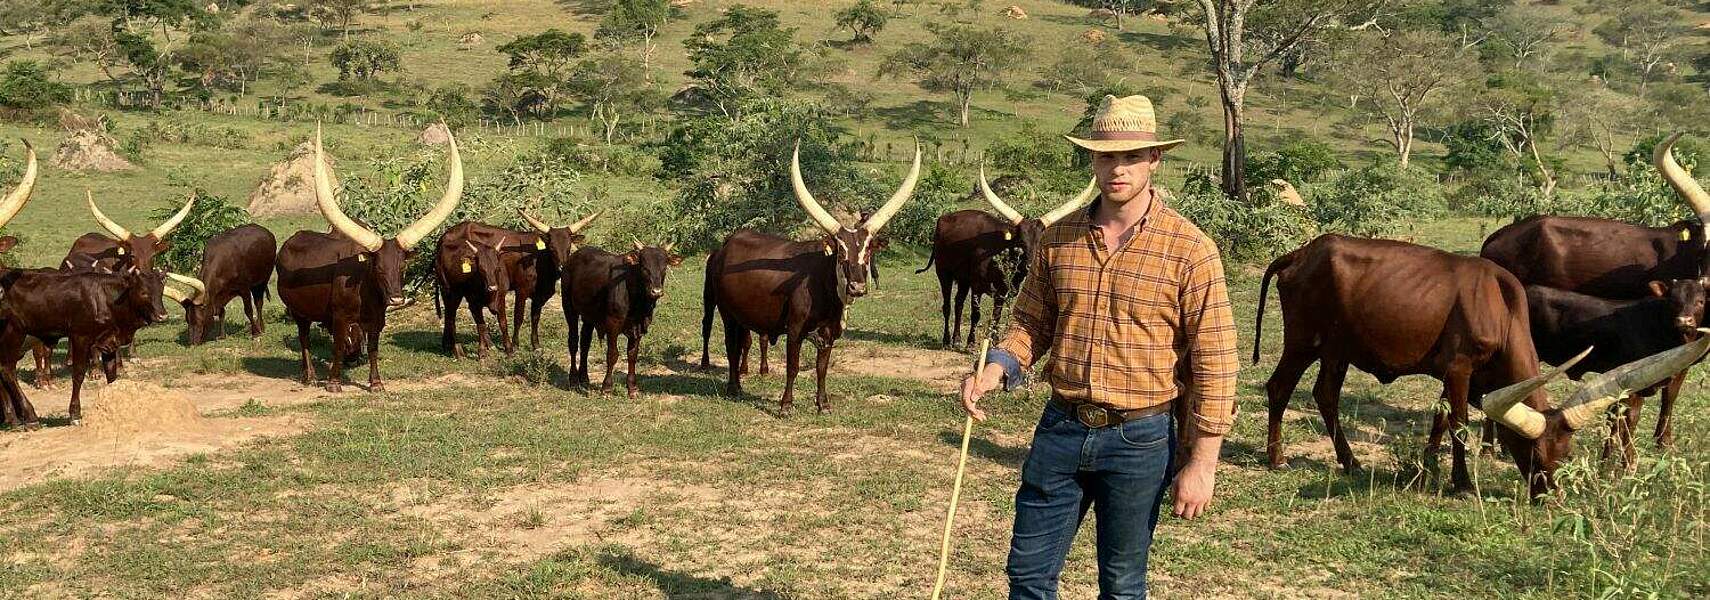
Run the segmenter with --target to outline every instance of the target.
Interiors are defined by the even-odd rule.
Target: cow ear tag
[[[537,239],[536,246],[538,250],[544,250],[548,247],[544,240]]]
[[[359,262],[365,262],[366,260],[366,255],[364,254],[360,254],[356,255],[356,257]]]
[[[1007,231],[1005,232],[1004,233],[1004,238],[1007,242],[1008,241],[1013,239],[1013,233],[1008,231]]]
[[[1683,241],[1688,241],[1690,238],[1690,230],[1683,229],[1680,233],[1680,239]]]
[[[832,256],[834,253],[832,246],[828,243],[823,246],[824,255],[828,256]]]
[[[116,248],[116,251],[118,255],[124,255],[126,254],[126,250],[121,246]]]
[[[472,265],[468,260],[464,260],[461,264],[461,271],[466,274],[472,272]]]

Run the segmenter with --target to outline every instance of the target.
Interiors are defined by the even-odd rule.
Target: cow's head
[[[24,206],[30,198],[38,175],[37,157],[32,145],[25,139],[23,143],[26,150],[26,165],[23,175],[15,187],[0,200],[0,228],[9,222]],[[11,236],[0,236],[0,253],[8,251],[18,243],[18,238]]]
[[[1532,496],[1536,496],[1553,488],[1555,471],[1571,454],[1573,433],[1593,423],[1613,404],[1632,392],[1649,388],[1687,369],[1710,349],[1710,336],[1700,336],[1697,340],[1615,368],[1587,380],[1560,406],[1552,407],[1543,389],[1544,385],[1561,375],[1592,351],[1588,349],[1554,370],[1489,393],[1482,399],[1481,408],[1494,421],[1503,426],[1498,437],[1512,455],[1521,473],[1530,484]]]
[[[1701,317],[1704,313],[1706,298],[1705,288],[1708,282],[1704,277],[1697,279],[1678,279],[1667,281],[1652,281],[1649,285],[1650,290],[1654,296],[1666,299],[1673,319],[1672,323],[1686,340],[1696,338]]]
[[[569,258],[587,238],[579,232],[602,213],[597,211],[567,226],[554,227],[533,217],[519,207],[517,212],[542,238],[540,242],[561,268],[569,263]]]
[[[632,272],[637,279],[636,285],[646,297],[657,300],[664,295],[667,272],[669,268],[681,265],[683,258],[672,253],[673,244],[667,244],[663,247],[653,246],[645,246],[638,241],[634,241],[634,250],[624,255],[624,263],[631,266]]]
[[[96,205],[91,192],[86,190],[87,207],[95,220],[117,245],[117,252],[122,256],[128,257],[135,268],[147,271],[154,270],[154,256],[167,250],[170,245],[164,240],[187,216],[194,205],[195,197],[191,196],[180,210],[160,225],[144,235],[135,235],[104,215]]]
[[[490,293],[495,293],[508,286],[507,275],[501,256],[501,249],[506,242],[506,238],[502,237],[494,245],[478,244],[466,238],[464,242],[466,248],[470,253],[459,267],[480,276],[486,290]]]
[[[989,185],[982,165],[980,169],[978,183],[983,196],[1002,217],[1011,223],[1011,229],[1004,234],[1014,247],[1022,250],[1022,259],[1016,273],[1012,274],[1013,283],[1018,284],[1025,275],[1034,258],[1045,231],[1049,226],[1083,207],[1098,191],[1096,179],[1092,180],[1082,192],[1065,203],[1037,218],[1027,218],[996,195]]]
[[[206,306],[207,293],[205,284],[198,279],[167,271],[166,278],[190,288],[192,292],[187,294],[170,287],[163,287],[162,294],[167,298],[175,301],[183,307],[188,331],[189,344],[194,345],[200,344],[204,339],[207,325],[213,318],[211,307]]]
[[[792,156],[790,173],[795,198],[812,219],[826,234],[822,241],[824,254],[834,260],[838,295],[846,301],[866,294],[873,258],[887,246],[887,242],[879,236],[880,231],[911,197],[920,174],[921,152],[918,144],[911,168],[899,187],[882,206],[854,226],[844,225],[817,202],[804,183],[800,172],[798,143]]]
[[[452,214],[460,199],[464,183],[463,168],[456,140],[448,135],[450,169],[446,188],[441,198],[428,213],[389,239],[358,223],[343,213],[336,200],[325,165],[320,126],[317,125],[313,171],[315,193],[318,207],[333,229],[360,246],[362,250],[355,259],[368,265],[369,272],[385,297],[389,308],[397,308],[408,304],[403,289],[403,273],[416,245],[430,234]]]
[[[165,274],[155,271],[132,270],[122,273],[126,284],[122,293],[120,302],[142,316],[143,324],[151,324],[165,320],[168,316],[163,302],[165,285]]]

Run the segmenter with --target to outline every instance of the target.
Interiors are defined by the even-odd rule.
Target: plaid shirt
[[[989,358],[1005,367],[1006,389],[1022,383],[1024,365],[1031,365],[1048,352],[1051,359],[1046,376],[1054,392],[1070,403],[1089,403],[1117,410],[1141,409],[1171,402],[1180,397],[1198,398],[1194,411],[1197,429],[1209,435],[1223,435],[1233,426],[1238,365],[1235,327],[1219,253],[1213,241],[1189,221],[1163,203],[1168,196],[1159,189],[1153,203],[1126,244],[1112,256],[1106,250],[1101,231],[1090,222],[1098,201],[1085,211],[1077,211],[1046,229],[1013,313],[1013,324]],[[1177,379],[1185,379],[1189,390],[1181,390]]]

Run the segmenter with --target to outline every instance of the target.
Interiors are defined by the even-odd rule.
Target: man
[[[1145,599],[1147,558],[1165,487],[1173,482],[1174,515],[1190,520],[1201,514],[1211,499],[1222,436],[1231,428],[1235,415],[1236,335],[1219,254],[1212,240],[1164,202],[1165,194],[1151,183],[1163,153],[1184,140],[1158,140],[1152,103],[1145,96],[1105,97],[1094,118],[1089,139],[1067,138],[1090,152],[1100,196],[1084,211],[1078,211],[1047,228],[1003,340],[987,355],[985,368],[962,383],[962,405],[977,421],[985,418],[976,400],[1001,385],[1007,390],[1023,383],[1024,369],[1049,353],[1050,399],[1039,422],[1016,497],[1016,514],[1007,568],[1011,599],[1056,599],[1060,570],[1087,508],[1096,511],[1100,599]],[[1178,401],[1195,431],[1183,466],[1173,459],[1178,441],[1174,420]]]

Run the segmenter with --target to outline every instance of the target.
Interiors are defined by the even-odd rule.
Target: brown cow
[[[1097,192],[1096,182],[1092,182],[1076,197],[1038,218],[1026,218],[996,195],[989,186],[982,165],[977,186],[998,215],[976,210],[957,211],[943,215],[936,222],[932,250],[927,265],[916,273],[935,266],[942,297],[943,345],[950,346],[957,344],[961,326],[964,302],[971,291],[973,296],[967,341],[970,345],[974,342],[980,318],[980,296],[993,297],[993,321],[1000,320],[1005,299],[1011,290],[1019,286],[1033,257],[1042,234],[1049,225],[1083,207]],[[1021,250],[1021,255],[1007,278],[999,261],[1000,256],[1011,250]],[[951,322],[951,290],[955,287],[954,328]]]
[[[70,269],[89,268],[101,272],[116,272],[131,264],[145,271],[154,271],[154,257],[169,247],[166,237],[183,221],[193,207],[195,197],[191,197],[178,212],[145,235],[135,235],[104,215],[96,205],[91,192],[86,191],[87,207],[94,219],[108,234],[88,233],[75,239],[61,266]]]
[[[586,384],[589,380],[588,361],[593,333],[597,330],[607,342],[606,371],[601,386],[601,393],[610,393],[613,371],[618,358],[617,336],[622,335],[627,339],[627,395],[633,399],[638,392],[636,367],[641,337],[645,335],[652,321],[657,304],[663,298],[668,268],[681,265],[682,257],[671,254],[672,246],[643,246],[638,240],[633,251],[619,255],[594,247],[585,247],[577,251],[566,264],[563,273],[563,305],[570,335],[570,364],[573,380]],[[579,345],[575,338],[579,318],[581,322]]]
[[[6,392],[22,396],[16,384],[15,365],[27,350],[28,338],[40,339],[50,347],[62,337],[70,340],[72,391],[69,412],[73,424],[81,419],[80,392],[93,352],[99,351],[108,382],[117,379],[117,346],[129,342],[138,328],[164,319],[166,315],[162,301],[163,275],[155,271],[126,270],[116,274],[99,273],[88,270],[66,271],[44,271],[26,270],[7,273],[3,285],[6,293],[0,303],[0,369]],[[24,399],[22,409],[9,424],[29,423],[35,419],[33,411]]]
[[[309,350],[310,325],[318,323],[327,328],[334,344],[327,389],[336,393],[341,387],[343,361],[348,348],[366,333],[371,392],[383,389],[378,367],[379,336],[385,325],[387,310],[408,304],[403,291],[403,270],[415,246],[451,215],[458,203],[463,189],[463,169],[455,139],[448,143],[450,170],[444,195],[428,213],[389,239],[353,221],[338,207],[322,157],[321,134],[317,126],[315,144],[314,187],[319,210],[339,236],[315,231],[298,231],[281,246],[277,259],[279,296],[288,314],[297,324],[305,385],[316,380]]]
[[[168,272],[168,277],[193,289],[194,293],[177,300],[184,306],[188,330],[188,344],[197,345],[215,337],[223,337],[225,326],[225,306],[234,298],[241,299],[252,337],[261,336],[265,327],[261,312],[269,281],[275,268],[276,241],[272,233],[261,225],[247,224],[216,234],[206,242],[203,259],[197,277],[189,277]]]
[[[475,322],[479,360],[486,360],[489,343],[488,332],[483,309],[496,313],[499,320],[499,330],[504,351],[508,356],[514,351],[514,341],[507,327],[505,301],[510,285],[501,253],[507,239],[504,235],[477,242],[471,228],[477,223],[464,222],[453,226],[441,236],[434,259],[434,277],[437,290],[435,301],[436,313],[444,306],[442,349],[459,359],[464,357],[462,349],[456,342],[456,312],[463,301],[468,300],[471,318]]]
[[[26,153],[25,169],[20,179],[10,191],[0,198],[0,228],[9,222],[28,203],[39,174],[37,157],[32,144],[27,140],[22,140]],[[33,410],[14,379],[8,382],[0,380],[0,423],[13,424],[21,421],[20,415],[27,413],[30,419],[34,419]],[[9,236],[0,236],[0,253],[8,252],[18,244],[18,238]],[[4,280],[11,269],[0,267],[0,280]]]
[[[515,291],[514,316],[511,328],[511,340],[519,340],[525,300],[530,308],[531,347],[538,348],[540,315],[546,302],[557,292],[561,267],[585,239],[579,232],[600,215],[597,211],[568,226],[554,227],[536,219],[519,208],[518,212],[533,231],[512,230],[476,223],[471,226],[471,234],[476,241],[505,239],[501,254],[510,288]]]
[[[816,363],[816,406],[822,413],[830,409],[824,383],[832,346],[843,331],[845,313],[852,300],[866,294],[871,258],[885,246],[877,234],[911,196],[920,172],[919,147],[909,172],[892,198],[857,226],[843,225],[814,199],[800,176],[799,143],[791,160],[791,180],[797,201],[826,235],[818,240],[801,242],[746,229],[734,231],[710,257],[704,286],[702,367],[709,366],[707,350],[714,310],[722,315],[729,372],[726,393],[740,395],[742,357],[752,336],[786,336],[786,378],[779,411],[787,416],[793,407],[793,384],[799,369],[801,344],[811,338],[818,348]]]
[[[1284,350],[1266,388],[1269,399],[1268,454],[1272,467],[1283,467],[1280,420],[1299,379],[1312,362],[1322,362],[1313,393],[1341,465],[1346,471],[1359,468],[1339,421],[1340,390],[1349,365],[1367,372],[1386,384],[1403,375],[1425,374],[1444,382],[1449,410],[1435,417],[1426,454],[1434,456],[1444,431],[1452,431],[1454,488],[1471,490],[1462,426],[1466,423],[1468,405],[1482,398],[1482,409],[1505,426],[1497,432],[1535,496],[1554,486],[1552,475],[1571,450],[1571,435],[1620,397],[1606,392],[1612,384],[1633,390],[1647,387],[1686,367],[1710,346],[1694,345],[1695,356],[1688,351],[1649,357],[1593,379],[1560,408],[1551,408],[1541,386],[1560,372],[1539,376],[1539,360],[1531,339],[1526,293],[1514,276],[1487,260],[1401,242],[1325,235],[1274,261],[1263,276],[1257,330],[1262,332],[1263,298],[1270,279],[1275,275],[1284,318]]]

